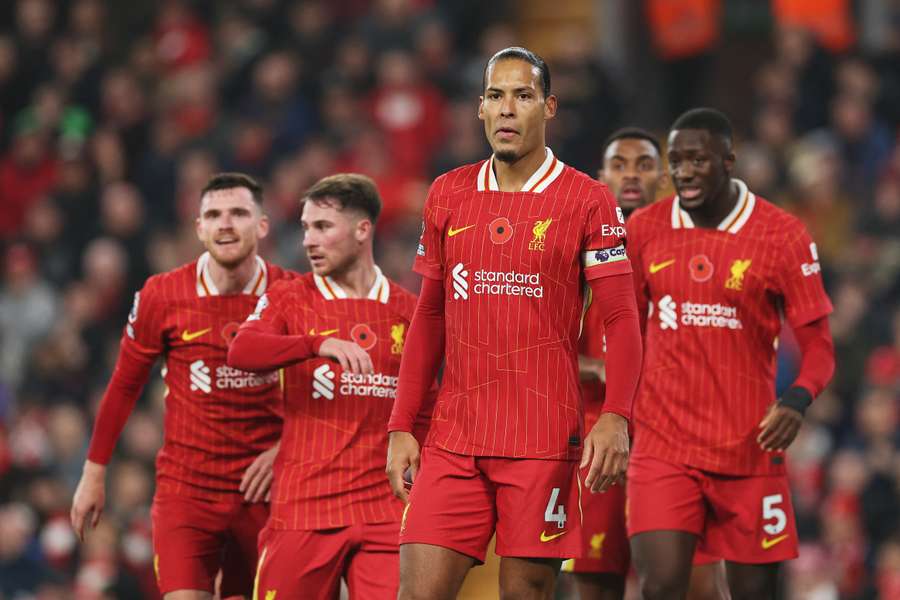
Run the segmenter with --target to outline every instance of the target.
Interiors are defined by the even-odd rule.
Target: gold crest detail
[[[748,269],[750,268],[752,260],[750,259],[738,259],[733,262],[730,268],[731,276],[725,281],[725,288],[738,291],[742,290],[744,277]]]
[[[534,251],[544,251],[545,247],[545,241],[546,233],[552,222],[552,217],[544,220],[540,220],[536,222],[532,230],[533,236],[534,236],[531,242],[529,242],[528,249]]]
[[[392,354],[401,354],[403,350],[406,325],[402,323],[391,325],[391,330],[390,334],[393,341],[391,349]]]

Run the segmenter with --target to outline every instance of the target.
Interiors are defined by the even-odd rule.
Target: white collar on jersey
[[[556,158],[549,147],[545,147],[546,155],[545,160],[522,187],[520,191],[526,192],[541,193],[557,178],[564,168],[564,163]],[[499,191],[499,187],[493,167],[494,158],[493,153],[490,158],[483,162],[478,174],[477,183],[477,191]]]
[[[749,219],[754,209],[756,202],[756,197],[742,180],[732,179],[737,185],[739,190],[738,199],[733,209],[716,228],[736,235]],[[679,197],[676,195],[672,206],[671,217],[672,229],[678,229],[682,228],[690,229],[695,227],[689,214],[680,207]]]
[[[215,284],[209,272],[209,266],[210,256],[208,252],[204,252],[199,258],[197,264],[197,274],[196,289],[198,296],[202,297],[211,296],[218,296],[220,293]],[[257,269],[241,293],[246,294],[252,294],[258,296],[262,296],[267,287],[267,267],[265,262],[261,257],[256,256]]]
[[[322,277],[314,273],[313,277],[317,287],[326,300],[343,299],[348,299],[347,293],[329,276]],[[376,300],[386,305],[389,298],[389,282],[377,265],[374,265],[376,276],[372,287],[365,298],[372,300]]]

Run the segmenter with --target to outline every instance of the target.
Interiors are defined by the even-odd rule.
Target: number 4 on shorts
[[[560,488],[552,488],[551,494],[545,510],[545,521],[549,523],[556,523],[559,529],[564,529],[567,518],[564,505],[560,504],[557,507],[557,501],[559,496]]]

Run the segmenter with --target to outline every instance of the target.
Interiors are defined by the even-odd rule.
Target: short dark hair
[[[706,107],[701,107],[688,110],[677,118],[671,127],[671,130],[688,129],[695,129],[708,131],[710,134],[720,136],[730,143],[733,142],[733,129],[730,120],[721,112],[715,109]]]
[[[501,50],[495,53],[488,61],[483,72],[483,77],[482,90],[486,89],[487,81],[487,71],[493,64],[501,60],[514,59],[525,61],[538,69],[541,76],[542,91],[545,98],[550,96],[551,90],[551,80],[549,68],[544,59],[532,51],[522,47],[512,46]]]
[[[661,146],[657,138],[651,133],[643,128],[635,127],[624,127],[615,131],[607,137],[603,144],[602,151],[603,159],[605,163],[605,156],[608,149],[615,141],[623,139],[638,139],[648,141],[655,149],[658,155],[662,156]]]
[[[208,192],[213,191],[238,188],[244,188],[251,192],[252,198],[258,205],[262,206],[263,202],[263,187],[258,181],[249,175],[237,172],[226,172],[213,175],[206,184],[200,194],[201,200]]]
[[[310,187],[305,193],[301,201],[301,205],[308,200],[319,203],[333,201],[338,204],[340,210],[348,209],[361,211],[367,215],[371,221],[375,223],[381,211],[382,203],[376,184],[372,179],[364,175],[355,173],[340,173],[323,178]]]

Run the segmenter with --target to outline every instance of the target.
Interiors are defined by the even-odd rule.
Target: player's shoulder
[[[804,223],[800,218],[783,208],[760,196],[755,196],[754,216],[753,221],[759,226],[763,227],[774,234],[780,234],[788,236],[794,236],[802,233],[806,231],[806,227]]]
[[[141,291],[142,298],[147,298],[159,295],[164,295],[170,298],[175,298],[181,296],[196,296],[196,291],[198,267],[198,259],[187,263],[168,271],[151,275],[145,282]]]
[[[303,274],[288,270],[283,270],[283,276],[271,281],[265,293],[270,296],[288,296],[305,295],[314,292],[316,288],[312,271]]]
[[[301,274],[292,270],[284,268],[268,261],[264,261],[268,280],[272,284],[278,281],[295,279],[301,277]]]
[[[630,233],[634,230],[666,228],[671,228],[672,216],[671,218],[675,198],[675,194],[667,197],[643,207],[639,208],[632,212],[627,221],[626,226]]]
[[[486,161],[482,160],[477,162],[464,165],[453,169],[437,177],[432,183],[431,190],[431,195],[450,195],[456,193],[475,190],[477,186],[479,171]]]
[[[394,311],[408,320],[411,320],[417,301],[417,296],[392,279],[388,278],[390,289],[388,304]]]

